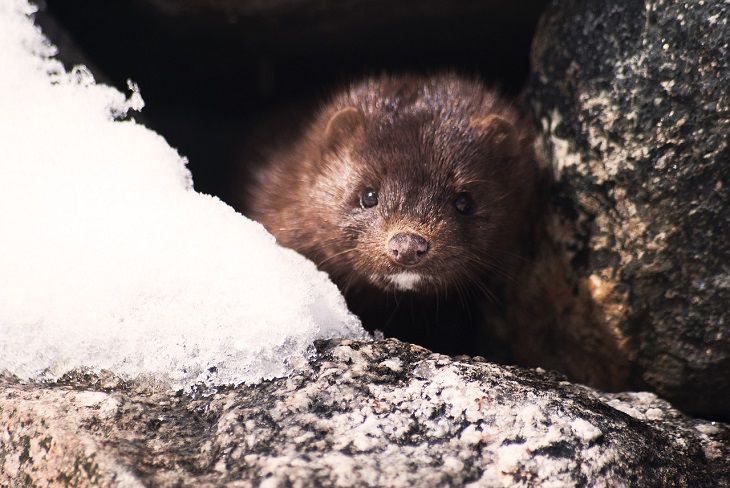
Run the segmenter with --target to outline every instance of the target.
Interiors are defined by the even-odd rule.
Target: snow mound
[[[248,382],[286,374],[291,363],[311,354],[314,339],[366,336],[357,319],[347,311],[343,298],[324,273],[295,252],[280,248],[262,226],[245,218],[214,197],[194,192],[184,159],[157,134],[134,122],[117,120],[144,104],[134,85],[129,97],[110,87],[97,84],[83,66],[68,72],[53,56],[56,50],[32,23],[34,8],[25,0],[1,0],[0,5],[0,368],[25,379],[54,378],[72,369],[109,370],[125,378],[151,375],[179,388],[202,380],[215,384]]]

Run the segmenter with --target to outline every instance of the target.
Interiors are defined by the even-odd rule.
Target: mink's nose
[[[390,252],[390,256],[396,263],[407,266],[411,266],[417,264],[423,257],[429,249],[429,243],[420,235],[412,233],[398,233],[391,238],[387,247]]]

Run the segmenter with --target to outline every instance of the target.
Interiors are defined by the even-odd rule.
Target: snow
[[[311,355],[315,339],[337,337],[366,338],[357,318],[347,311],[343,298],[325,274],[297,253],[279,247],[260,225],[244,218],[217,198],[195,192],[183,158],[157,134],[131,120],[118,120],[143,107],[142,96],[132,83],[130,96],[96,82],[84,66],[67,72],[54,57],[55,49],[32,23],[34,8],[25,0],[0,1],[0,372],[5,370],[24,379],[55,378],[74,368],[105,369],[125,378],[150,377],[176,388],[203,381],[215,384],[241,383],[287,374],[289,365]]]

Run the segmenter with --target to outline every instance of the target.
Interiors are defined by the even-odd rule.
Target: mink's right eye
[[[464,215],[470,215],[473,211],[473,202],[471,197],[467,192],[459,193],[454,201],[454,205],[458,212]]]
[[[368,187],[362,191],[360,197],[360,201],[361,207],[365,209],[373,207],[378,204],[378,195],[377,191],[372,188]]]

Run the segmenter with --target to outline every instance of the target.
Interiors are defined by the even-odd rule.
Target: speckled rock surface
[[[218,391],[200,391],[192,395],[177,394],[84,374],[54,385],[23,385],[8,379],[0,380],[0,486],[45,486],[66,483],[76,486],[298,486],[724,486],[730,485],[730,427],[725,424],[688,419],[650,393],[601,395],[542,372],[507,368],[473,360],[457,361],[393,340],[369,343],[333,342],[319,344],[319,355],[288,378]]]
[[[571,236],[560,244],[580,276],[579,285],[597,305],[592,311],[593,328],[608,330],[601,340],[620,355],[626,377],[618,387],[645,385],[684,409],[705,415],[730,417],[730,223],[730,3],[723,0],[656,0],[612,2],[601,0],[567,0],[553,3],[544,16],[533,45],[533,75],[528,89],[530,102],[543,131],[547,155],[556,175],[559,192],[554,202],[563,236]]]

